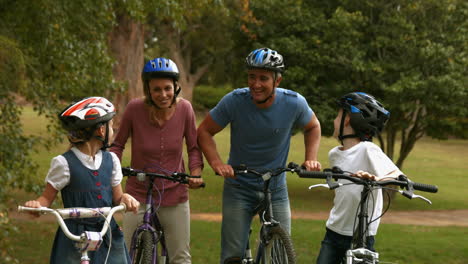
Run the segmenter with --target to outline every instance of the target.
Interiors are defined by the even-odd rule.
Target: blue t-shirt
[[[231,144],[228,163],[233,166],[237,166],[243,164],[247,166],[258,170],[265,169],[275,169],[286,165],[290,144],[290,140],[294,128],[301,128],[308,124],[313,116],[313,112],[307,103],[306,99],[301,95],[293,91],[280,88],[276,88],[276,94],[274,103],[269,107],[265,109],[258,108],[252,100],[250,93],[249,88],[241,88],[235,90],[224,96],[217,106],[210,111],[210,115],[217,124],[223,127],[231,124]],[[248,185],[260,189],[263,184],[263,180],[247,175],[238,175],[236,179],[226,179],[234,183]],[[273,179],[270,185],[272,189],[280,187],[286,183],[284,174]]]

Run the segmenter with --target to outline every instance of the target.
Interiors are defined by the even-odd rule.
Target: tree
[[[333,100],[346,93],[358,90],[373,94],[389,109],[392,114],[385,133],[386,139],[379,138],[382,148],[393,159],[398,136],[400,140],[400,153],[395,162],[400,168],[417,141],[424,135],[442,139],[451,136],[467,136],[467,111],[462,102],[467,102],[467,63],[466,40],[467,23],[466,19],[467,5],[465,1],[453,0],[436,1],[432,0],[410,1],[345,1],[341,0],[316,2],[294,0],[286,1],[271,0],[267,6],[261,1],[251,1],[254,16],[263,23],[261,27],[250,26],[250,31],[258,33],[258,42],[279,49],[285,57],[288,67],[284,84],[305,93],[319,116],[325,133],[330,135],[333,128],[329,125],[334,116]]]

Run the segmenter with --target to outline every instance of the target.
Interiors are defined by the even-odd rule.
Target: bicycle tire
[[[260,264],[296,264],[296,256],[293,245],[292,240],[289,234],[283,229],[279,226],[271,227],[268,233],[268,244],[262,247],[262,252],[257,252],[262,254],[260,260]]]
[[[152,260],[155,244],[153,241],[153,237],[152,232],[148,230],[144,230],[140,235],[138,246],[137,246],[135,255],[136,259],[132,262],[135,264],[152,264],[153,258]]]

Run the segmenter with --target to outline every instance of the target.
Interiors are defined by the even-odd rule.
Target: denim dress
[[[68,163],[70,171],[70,183],[61,190],[62,199],[65,208],[74,207],[85,207],[89,208],[112,207],[112,189],[111,182],[113,163],[111,154],[107,151],[103,151],[102,163],[98,170],[93,170],[86,168],[70,149],[67,153],[62,154],[66,159]],[[97,251],[88,251],[88,255],[91,260],[90,263],[105,263],[109,248],[111,248],[108,256],[107,263],[112,264],[125,264],[130,263],[129,255],[124,242],[123,234],[116,222],[115,219],[112,219],[109,230],[103,238],[103,242]],[[50,263],[56,264],[71,263],[80,263],[81,254],[75,246],[75,242],[66,237],[60,227],[59,227],[56,233],[50,259]],[[79,235],[86,231],[101,231],[103,226],[104,218],[100,217],[98,218],[66,219],[65,222],[71,233],[75,235]],[[110,241],[110,232],[112,232],[112,241]]]

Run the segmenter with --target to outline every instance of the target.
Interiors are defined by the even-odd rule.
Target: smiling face
[[[172,79],[160,78],[155,79],[151,79],[149,82],[149,90],[151,99],[156,106],[162,109],[169,108],[172,104],[174,96],[174,83]]]
[[[258,104],[266,100],[270,97],[274,98],[274,88],[278,86],[281,80],[281,76],[277,78],[276,83],[274,83],[274,74],[272,71],[261,69],[248,69],[248,84],[253,101]]]

